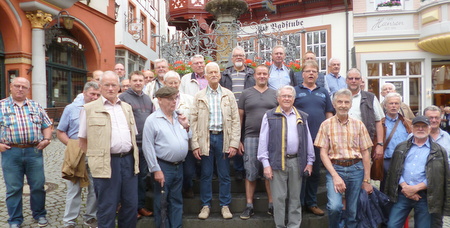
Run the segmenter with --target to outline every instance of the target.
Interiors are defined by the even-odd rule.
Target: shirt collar
[[[101,96],[102,102],[102,104],[106,104],[115,105],[115,104],[113,104],[103,96]],[[120,105],[121,101],[119,97],[117,97],[117,102],[115,103],[119,105]]]
[[[221,93],[221,87],[222,86],[218,85],[218,88],[215,90],[212,89],[208,83],[207,88],[207,93],[212,94],[214,94],[214,92]]]
[[[426,147],[430,148],[430,143],[429,139],[430,139],[428,136],[427,140],[424,145],[420,146],[415,143],[415,138],[413,138],[412,143],[417,146],[420,147],[426,146]]]
[[[342,76],[340,74],[334,75],[336,74],[331,73],[329,74],[336,78],[340,78]]]
[[[385,119],[393,122],[397,121],[398,117],[399,118],[398,114],[397,117],[394,119],[392,118],[387,115],[385,117],[387,118]]]

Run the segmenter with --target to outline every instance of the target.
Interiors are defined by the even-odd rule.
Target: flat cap
[[[172,87],[165,86],[161,88],[155,93],[155,97],[162,98],[166,98],[176,94],[178,94],[179,90]]]

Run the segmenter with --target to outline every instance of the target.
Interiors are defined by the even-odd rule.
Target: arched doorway
[[[4,45],[1,31],[0,33],[0,78],[1,82],[0,89],[0,99],[3,98],[5,98],[7,95],[6,89],[7,79],[5,72],[5,68],[4,61],[5,63],[4,52]]]
[[[47,103],[49,107],[62,107],[72,102],[77,95],[83,91],[83,87],[86,81],[87,76],[87,72],[85,56],[83,45],[74,38],[69,35],[58,35],[49,46],[46,54],[47,60],[46,67],[48,91]]]

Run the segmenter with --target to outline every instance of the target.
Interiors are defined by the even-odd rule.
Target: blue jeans
[[[182,191],[183,175],[183,164],[177,165],[173,165],[163,162],[159,161],[158,163],[164,175],[164,192],[165,202],[161,201],[162,197],[161,189],[161,185],[159,182],[153,181],[154,187],[154,213],[155,223],[156,227],[161,227],[162,221],[162,209],[164,209],[165,213],[164,223],[166,227],[171,227],[175,228],[182,227],[183,203]],[[165,203],[165,208],[161,208],[163,203]]]
[[[185,191],[188,190],[192,189],[193,185],[193,179],[196,174],[196,169],[197,163],[196,165],[197,160],[194,156],[192,151],[188,151],[188,152],[183,165],[183,188]]]
[[[136,227],[137,221],[137,205],[138,201],[137,192],[137,175],[134,174],[134,158],[132,154],[124,157],[111,157],[111,178],[94,178],[94,186],[98,204],[97,217],[99,228],[115,228],[116,210],[119,202],[121,205],[118,216],[118,227],[122,227],[127,228]]]
[[[210,134],[210,147],[209,156],[201,156],[201,175],[200,198],[203,206],[211,206],[212,192],[212,180],[214,165],[214,161],[216,164],[219,180],[219,196],[220,206],[228,206],[231,202],[231,195],[230,166],[229,158],[227,153],[223,153],[223,134]]]
[[[316,161],[313,164],[313,169],[311,174],[312,175],[306,178],[303,178],[303,181],[301,193],[301,199],[302,205],[306,207],[310,207],[317,206],[317,191],[320,179],[320,168],[322,163],[320,157],[320,148],[316,147],[314,147]]]
[[[146,183],[147,176],[149,172],[148,167],[148,165],[143,154],[142,146],[140,145],[138,146],[139,150],[139,168],[140,172],[138,175],[138,209],[144,208],[145,206],[146,195],[146,191],[147,181]]]
[[[35,148],[22,148],[12,147],[12,148],[1,153],[2,157],[2,167],[6,188],[6,202],[9,216],[8,223],[11,224],[22,224],[23,220],[23,202],[22,198],[24,181],[24,175],[26,175],[28,184],[30,187],[30,205],[33,218],[37,219],[46,215],[45,204],[46,193],[44,187],[45,181],[42,150],[39,150]]]
[[[346,213],[347,217],[346,222],[346,228],[353,228],[357,227],[357,222],[356,218],[357,210],[357,204],[364,174],[364,171],[362,161],[355,164],[347,167],[332,164],[333,167],[345,183],[346,187],[345,195],[346,201]],[[328,200],[327,207],[329,219],[329,228],[338,228],[341,220],[343,204],[342,203],[342,194],[335,192],[332,177],[328,171],[326,176],[327,180],[326,184],[327,188],[327,194]]]
[[[406,198],[403,193],[399,192],[398,195],[398,201],[393,206],[389,218],[388,224],[388,228],[395,228],[400,227],[404,224],[407,217],[411,210],[414,209],[414,227],[419,228],[427,228],[431,227],[431,215],[428,211],[427,199],[426,192],[423,191],[418,194],[422,197],[419,201],[416,201]]]

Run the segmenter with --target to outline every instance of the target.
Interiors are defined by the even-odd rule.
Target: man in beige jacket
[[[220,69],[217,63],[211,62],[206,65],[205,70],[205,76],[208,81],[208,86],[196,94],[191,112],[192,132],[193,132],[192,147],[194,156],[201,161],[201,175],[200,198],[202,202],[202,208],[198,219],[206,219],[209,217],[212,195],[212,178],[214,162],[216,162],[220,185],[219,190],[219,197],[222,216],[226,219],[231,219],[232,215],[229,209],[229,205],[231,202],[231,188],[229,159],[235,155],[239,146],[240,136],[240,122],[237,104],[233,93],[229,90],[219,85],[220,77],[221,79]]]

